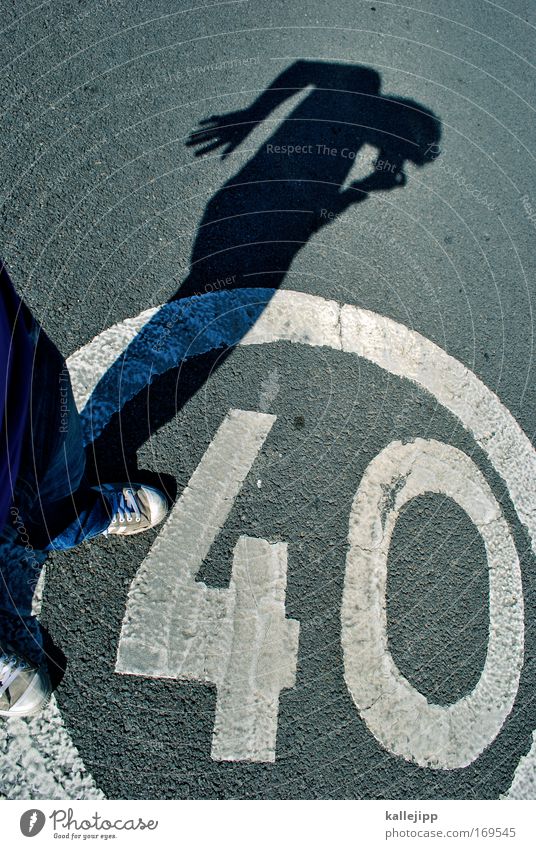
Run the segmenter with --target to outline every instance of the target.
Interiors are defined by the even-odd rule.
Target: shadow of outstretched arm
[[[310,86],[314,86],[320,89],[347,92],[378,93],[380,89],[380,77],[378,73],[367,67],[318,61],[299,60],[281,73],[272,83],[250,106],[244,109],[218,115],[213,115],[200,122],[200,129],[193,132],[187,142],[187,146],[197,147],[196,156],[201,156],[223,147],[220,157],[225,158],[241,144],[258,124],[264,120],[288,98]]]

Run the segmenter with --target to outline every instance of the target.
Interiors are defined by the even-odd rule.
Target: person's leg
[[[79,415],[74,400],[68,371],[64,359],[43,330],[33,321],[35,347],[30,406],[20,467],[15,490],[15,507],[23,519],[33,546],[42,551],[70,549],[102,533],[129,535],[144,531],[161,522],[168,510],[167,498],[158,490],[143,484],[123,482],[92,487],[85,477],[86,458],[83,445]]]
[[[19,470],[7,524],[0,531],[0,552],[3,547],[14,556],[17,572],[28,567],[28,562],[39,570],[48,550],[70,548],[101,533],[132,534],[153,527],[163,519],[168,509],[166,497],[156,489],[139,484],[105,484],[97,490],[91,487],[85,477],[85,455],[79,419],[65,362],[62,356],[25,307],[26,322],[34,347],[30,401]],[[40,639],[35,637],[40,657],[33,662],[22,653],[19,640],[3,639],[0,643],[0,716],[6,717],[31,715],[44,707],[52,690]],[[11,592],[10,585],[13,575],[6,575],[1,567],[0,580],[7,591],[13,610],[2,612],[2,618],[18,618],[24,625],[24,630],[30,635],[25,619],[31,616],[31,607]],[[30,582],[24,579],[25,597],[31,587]]]
[[[38,323],[33,321],[32,335],[35,349],[31,379],[31,397],[20,468],[15,489],[15,505],[24,519],[33,547],[43,550],[70,548],[104,531],[110,523],[110,513],[106,499],[90,487],[85,477],[85,456],[79,418],[72,392],[69,375],[64,359]]]

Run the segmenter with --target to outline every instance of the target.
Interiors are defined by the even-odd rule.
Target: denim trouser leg
[[[64,359],[42,329],[34,321],[32,336],[35,343],[35,353],[31,378],[31,398],[20,469],[15,490],[15,504],[28,528],[32,544],[40,550],[61,550],[73,547],[105,530],[110,520],[105,499],[90,487],[85,477],[85,455],[78,412],[73,397],[69,375]]]

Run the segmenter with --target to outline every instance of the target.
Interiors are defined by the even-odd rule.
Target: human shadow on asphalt
[[[381,75],[370,67],[321,61],[299,60],[283,71],[253,103],[241,110],[205,118],[186,142],[198,158],[217,151],[223,159],[233,154],[259,124],[268,120],[275,109],[299,92],[305,93],[285,120],[277,125],[272,135],[208,202],[193,245],[190,272],[171,300],[190,300],[190,310],[202,319],[209,297],[213,304],[207,322],[214,320],[213,292],[262,289],[255,310],[247,312],[231,340],[221,344],[217,357],[206,357],[204,366],[189,370],[158,377],[162,365],[151,366],[150,382],[162,382],[170,388],[162,405],[149,407],[146,392],[129,401],[122,414],[128,417],[128,426],[121,427],[121,415],[115,415],[92,447],[94,475],[101,466],[114,474],[136,473],[136,451],[157,428],[172,418],[227,357],[256,320],[273,293],[283,284],[293,261],[312,236],[332,224],[341,213],[375,195],[399,192],[408,182],[404,168],[408,162],[421,167],[438,157],[441,123],[431,111],[415,101],[381,93]],[[378,153],[369,162],[366,177],[349,182],[350,172],[367,144]],[[184,332],[184,321],[176,320],[160,328],[159,348],[172,341],[172,336]],[[124,371],[129,351],[113,368]],[[230,307],[224,296],[220,299],[222,314]],[[150,338],[150,328],[144,328],[145,337]]]
[[[417,102],[381,94],[381,77],[375,70],[361,66],[301,60],[287,69],[246,109],[206,118],[187,141],[199,157],[220,149],[222,158],[230,156],[244,140],[286,100],[298,92],[308,92],[249,161],[218,191],[208,203],[194,243],[190,273],[174,297],[182,298],[222,288],[254,287],[279,288],[297,254],[315,233],[327,226],[350,207],[365,201],[372,193],[393,191],[406,185],[405,163],[410,162],[421,167],[439,154],[440,123],[436,116]],[[369,162],[369,175],[345,185],[365,143],[377,149],[377,157]]]

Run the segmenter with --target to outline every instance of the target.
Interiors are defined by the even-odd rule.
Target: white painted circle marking
[[[191,357],[225,346],[262,344],[285,341],[312,346],[325,346],[362,357],[395,375],[412,381],[431,394],[443,407],[456,416],[486,454],[492,466],[504,481],[519,518],[527,530],[536,553],[536,451],[511,414],[489,388],[465,366],[422,335],[388,318],[357,307],[297,292],[254,289],[217,292],[184,301],[177,301],[143,312],[135,318],[123,321],[106,330],[68,359],[77,405],[83,410],[88,438],[95,439],[116,411],[118,398],[122,406],[155,377]],[[116,361],[128,346],[128,369]]]

